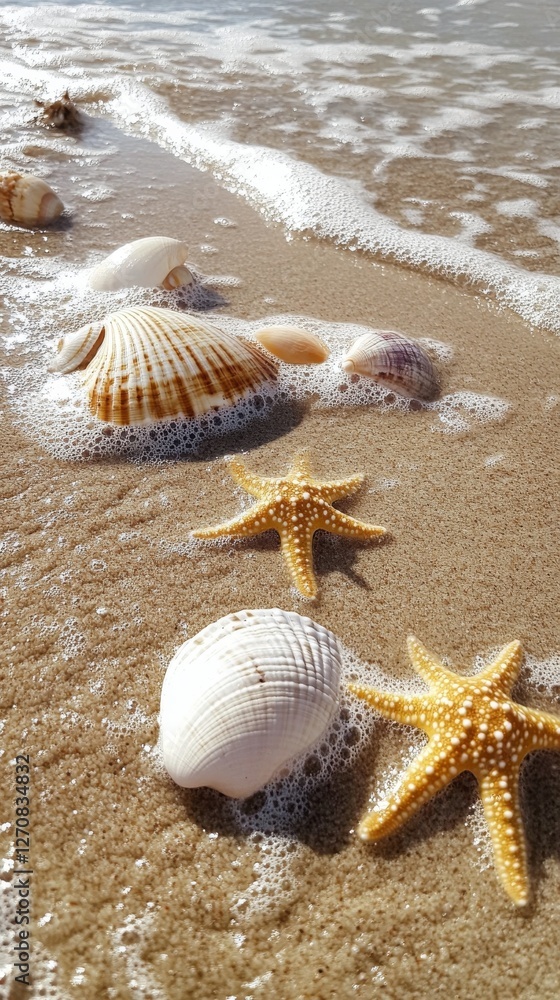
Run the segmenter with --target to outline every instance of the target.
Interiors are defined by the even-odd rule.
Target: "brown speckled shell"
[[[45,181],[32,175],[22,175],[14,172],[0,176],[0,217],[5,221],[30,226],[41,226],[50,224],[58,218],[64,209],[64,205],[55,193]]]
[[[298,365],[318,364],[322,363],[328,358],[330,353],[329,349],[316,334],[298,327],[282,325],[274,325],[259,329],[255,334],[255,339],[267,350],[273,355],[286,363]]]

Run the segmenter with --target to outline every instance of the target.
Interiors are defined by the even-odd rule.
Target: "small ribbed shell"
[[[110,314],[103,322],[101,330],[94,326],[83,326],[84,348],[79,351],[78,332],[59,342],[59,352],[49,369],[67,372],[84,367],[86,353],[90,359],[83,378],[91,412],[99,419],[117,425],[146,424],[168,417],[195,417],[236,402],[276,379],[277,365],[257,347],[194,317],[161,308],[131,308]],[[91,354],[97,329],[96,354]],[[71,356],[78,362],[71,368]]]
[[[59,340],[57,347],[58,353],[48,366],[48,371],[62,374],[66,374],[86,368],[90,361],[101,345],[105,332],[103,322],[92,324],[87,324],[76,331]]]
[[[22,224],[28,226],[42,226],[50,224],[60,216],[64,209],[64,205],[49,185],[41,178],[30,175],[23,175],[13,172],[0,176],[0,216],[4,221]]]
[[[424,349],[416,342],[395,331],[371,331],[358,338],[351,347],[342,361],[342,367],[345,371],[374,379],[384,386],[406,396],[424,400],[432,399],[438,394],[440,387],[438,375],[430,358]]]
[[[289,761],[311,747],[320,738],[334,716],[338,703],[342,656],[334,634],[298,613],[274,609],[238,611],[211,624],[181,646],[170,663],[163,682],[160,713],[160,736],[165,766],[173,780],[183,787],[209,786],[231,797],[245,797],[259,790]]]
[[[100,291],[110,291],[137,286],[150,288],[162,285],[167,288],[175,288],[192,282],[193,278],[189,270],[183,266],[188,252],[185,244],[172,238],[157,236],[140,239],[122,246],[90,271],[89,280],[91,287]]]
[[[283,325],[273,325],[258,330],[255,334],[255,339],[274,356],[287,363],[297,365],[320,364],[328,358],[330,353],[329,349],[317,335],[301,328]]]

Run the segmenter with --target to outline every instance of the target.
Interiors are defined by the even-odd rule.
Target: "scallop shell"
[[[256,340],[267,350],[276,357],[285,362],[298,365],[319,364],[323,362],[328,358],[330,353],[329,349],[319,337],[309,331],[293,326],[278,325],[261,328],[255,334]]]
[[[83,378],[91,412],[100,420],[121,425],[150,423],[163,418],[180,416],[194,417],[236,402],[276,379],[277,365],[257,347],[196,318],[167,309],[153,308],[131,308],[112,313],[105,318],[101,328],[89,325],[82,328],[84,344],[80,351],[78,332],[59,341],[57,356],[50,365],[50,370],[66,373],[84,367],[86,354],[90,357]]]
[[[438,375],[430,358],[424,349],[416,342],[397,332],[391,331],[370,331],[356,340],[342,361],[342,366],[345,371],[369,377],[405,396],[426,400],[432,399],[438,394],[440,387]]]
[[[135,286],[146,287],[155,287],[161,285],[167,288],[175,288],[182,284],[190,284],[194,279],[189,270],[183,266],[188,252],[185,244],[172,238],[157,236],[137,240],[120,247],[90,271],[89,282],[92,288],[101,291],[111,291]]]
[[[32,175],[23,175],[13,172],[0,176],[0,216],[4,221],[18,223],[28,226],[41,226],[50,224],[58,218],[64,209],[64,205],[55,193],[45,181]]]
[[[173,780],[183,787],[209,786],[231,797],[247,797],[263,786],[289,761],[311,747],[323,734],[337,708],[342,656],[335,635],[308,618],[276,608],[238,611],[211,624],[181,646],[170,663],[163,682],[160,715],[160,736],[165,766]]]

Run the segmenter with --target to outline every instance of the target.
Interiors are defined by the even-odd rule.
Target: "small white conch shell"
[[[64,205],[49,185],[41,178],[30,175],[23,175],[13,172],[0,176],[0,216],[4,221],[22,224],[28,226],[42,226],[50,224],[60,216],[64,209]]]
[[[395,331],[371,331],[358,338],[351,347],[342,361],[342,368],[346,371],[371,378],[388,388],[409,397],[426,400],[432,399],[438,394],[440,387],[439,379],[435,368],[428,354],[418,343]]]
[[[263,347],[280,360],[288,363],[297,365],[320,364],[328,358],[330,353],[329,349],[317,335],[301,328],[283,325],[260,328],[255,334],[255,338]]]
[[[342,658],[336,637],[322,626],[299,614],[276,609],[245,610],[230,614],[207,626],[178,650],[167,669],[161,694],[160,729],[164,763],[172,779],[184,787],[208,786],[232,797],[247,797],[262,787],[289,761],[311,747],[321,737],[335,713],[338,702]]]
[[[236,337],[198,318],[167,309],[145,307],[126,309],[108,315],[101,324],[88,325],[58,342],[58,353],[49,366],[50,371],[66,373],[86,366],[83,378],[91,412],[100,420],[120,425],[145,424],[169,417],[195,417],[225,406],[232,405],[247,396],[257,393],[264,384],[274,382],[277,375],[277,365],[254,344]]]
[[[190,271],[184,265],[187,255],[187,247],[181,241],[166,237],[157,236],[140,239],[122,246],[91,270],[89,274],[89,284],[97,291],[111,291],[135,286],[150,287],[162,286],[169,289],[192,283],[194,279]]]

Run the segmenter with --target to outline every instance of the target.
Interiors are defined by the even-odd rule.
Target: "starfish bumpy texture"
[[[295,587],[306,597],[315,597],[317,586],[313,570],[312,551],[313,534],[319,529],[345,536],[363,539],[375,538],[385,534],[385,528],[366,524],[343,513],[332,506],[334,502],[354,492],[362,483],[363,477],[358,474],[341,481],[321,482],[312,478],[307,457],[301,454],[295,461],[288,475],[282,478],[262,477],[248,471],[239,459],[229,461],[229,469],[233,479],[259,501],[246,512],[218,526],[195,530],[191,533],[195,538],[210,539],[223,535],[238,537],[255,535],[274,528],[280,534],[282,551]]]
[[[398,828],[429,799],[463,771],[472,771],[479,783],[486,821],[491,835],[498,874],[507,893],[518,906],[526,905],[529,895],[525,839],[519,801],[518,780],[522,760],[530,751],[547,748],[560,750],[560,717],[525,707],[511,700],[510,696],[523,656],[521,643],[514,641],[505,646],[493,663],[474,676],[461,676],[447,668],[411,636],[408,641],[409,654],[415,670],[429,685],[429,694],[390,694],[352,684],[350,689],[386,718],[422,729],[429,737],[428,743],[406,771],[399,786],[362,819],[358,832],[363,840],[377,840]]]

